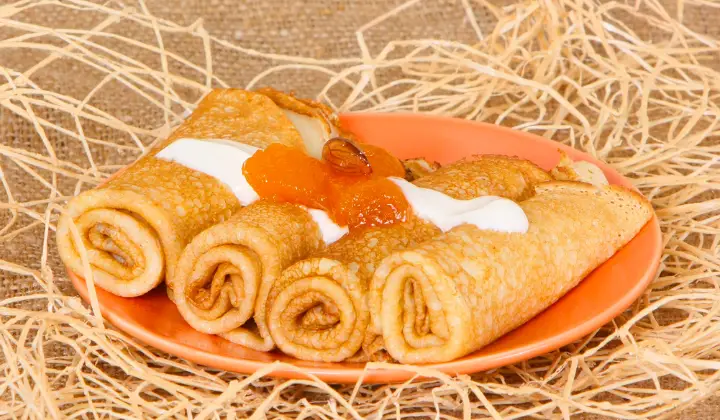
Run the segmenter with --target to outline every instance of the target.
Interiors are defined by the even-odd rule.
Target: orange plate
[[[576,287],[556,303],[524,325],[477,352],[457,360],[428,366],[450,374],[473,373],[528,359],[568,344],[597,329],[627,308],[641,295],[656,274],[662,249],[658,220],[654,217],[629,244],[588,276]],[[117,327],[151,346],[204,365],[236,372],[251,373],[277,360],[295,365],[300,371],[284,369],[272,372],[274,376],[289,378],[307,378],[303,373],[313,374],[328,382],[335,383],[354,382],[365,372],[365,383],[386,383],[410,379],[414,374],[408,371],[387,369],[364,371],[364,365],[356,363],[324,363],[300,361],[277,352],[265,353],[250,350],[217,337],[194,331],[183,319],[163,290],[157,289],[144,296],[136,298],[120,298],[98,288],[98,296],[102,314]],[[552,168],[559,160],[558,148],[564,150],[575,160],[587,160],[601,167],[612,184],[631,186],[629,181],[604,164],[583,153],[541,137],[492,125],[455,119],[403,114],[348,114],[341,117],[348,130],[365,141],[385,147],[401,158],[423,157],[445,163],[475,154],[491,154],[514,155],[531,160],[546,170]],[[73,284],[84,299],[88,300],[87,286],[82,279],[70,273]]]

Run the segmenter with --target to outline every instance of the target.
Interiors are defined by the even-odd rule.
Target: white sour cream
[[[247,206],[260,198],[244,177],[242,169],[246,160],[259,150],[258,148],[229,140],[219,139],[197,139],[183,138],[175,141],[159,152],[156,156],[157,158],[176,162],[191,169],[204,173],[227,185],[242,205]],[[328,245],[336,241],[349,232],[348,228],[336,225],[325,211],[317,209],[306,209],[319,228],[324,242]]]
[[[187,167],[211,176],[228,186],[241,204],[245,207],[260,198],[244,177],[242,169],[244,162],[260,149],[255,147],[236,142],[224,140],[206,140],[183,138],[175,141],[156,154],[157,158],[176,162]]]
[[[416,216],[435,225],[444,232],[463,224],[471,224],[476,226],[480,229],[507,232],[526,233],[529,227],[529,222],[522,208],[512,200],[494,196],[484,196],[469,200],[458,200],[438,191],[419,187],[401,178],[391,177],[390,180],[399,186]]]
[[[470,200],[457,200],[438,191],[419,187],[403,179],[391,177],[390,180],[399,186],[415,214],[422,219],[434,224],[444,232],[463,224],[472,224],[481,229],[508,232],[526,232],[529,224],[526,215],[518,204],[510,200],[493,196],[480,197]],[[242,205],[246,206],[260,198],[244,177],[242,169],[245,162],[260,149],[237,142],[219,139],[197,139],[183,138],[175,141],[157,154],[157,158],[172,161],[211,176],[228,186]],[[306,209],[319,228],[324,242],[328,245],[336,241],[348,233],[348,227],[335,224],[325,211],[317,209]]]
[[[308,212],[320,229],[323,241],[327,245],[334,243],[348,233],[349,231],[347,226],[342,227],[336,224],[329,216],[327,212],[317,209],[307,209]]]

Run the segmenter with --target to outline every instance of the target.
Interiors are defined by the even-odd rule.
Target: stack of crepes
[[[337,121],[330,110],[324,106],[310,101],[300,100],[271,89],[252,92],[236,89],[219,89],[208,94],[184,123],[165,141],[135,163],[114,176],[102,186],[85,192],[70,200],[58,224],[57,239],[60,256],[67,267],[76,273],[87,276],[91,274],[96,284],[114,294],[127,297],[142,295],[161,283],[166,277],[171,288],[176,264],[185,245],[198,233],[207,227],[227,219],[241,208],[241,203],[228,186],[212,176],[170,160],[157,158],[156,154],[175,141],[183,138],[221,140],[263,148],[275,142],[317,154],[326,140],[338,132]]]
[[[368,328],[370,317],[368,306],[369,283],[378,264],[392,252],[415,246],[441,234],[441,229],[411,214],[406,222],[352,232],[316,255],[287,268],[273,286],[268,299],[267,310],[268,327],[273,340],[283,352],[304,360],[331,361],[353,360],[357,361],[383,359],[385,354],[382,350],[382,343]],[[499,196],[519,201],[532,195],[535,185],[552,180],[550,175],[529,161],[507,157],[487,155],[450,164],[413,182],[416,186],[436,190],[456,199],[465,200],[488,195]]]
[[[305,209],[293,204],[268,202],[260,200],[242,209],[229,220],[211,227],[195,237],[184,251],[177,267],[175,302],[181,314],[192,327],[201,332],[220,335],[231,341],[256,350],[269,351],[274,347],[264,320],[265,303],[270,287],[285,267],[320,250],[324,245],[319,228]]]
[[[284,271],[269,295],[267,310],[269,330],[278,347],[284,352],[304,360],[327,361],[396,360],[405,363],[424,363],[448,361],[475,351],[525,322],[553,303],[631,239],[649,219],[652,213],[650,204],[638,194],[620,187],[610,187],[598,167],[583,163],[575,165],[565,155],[552,174],[572,181],[557,181],[528,162],[503,158],[487,158],[450,165],[415,182],[419,185],[440,190],[454,197],[469,198],[484,194],[504,196],[519,201],[529,220],[529,231],[525,233],[507,233],[483,230],[467,223],[442,234],[438,228],[418,219],[394,226],[371,229],[347,236],[313,258],[299,262]]]
[[[353,355],[360,347],[369,320],[364,297],[376,263],[391,252],[420,243],[441,233],[438,227],[413,217],[404,223],[366,229],[350,233],[325,249],[319,229],[304,209],[299,206],[259,201],[241,210],[228,221],[211,227],[194,238],[183,253],[177,269],[177,290],[175,302],[184,318],[198,331],[220,335],[229,340],[257,350],[269,351],[277,342],[285,353],[308,360],[341,360]],[[519,199],[530,195],[534,185],[551,179],[550,175],[528,161],[504,157],[486,156],[449,165],[416,180],[415,185],[440,191],[459,199],[467,199],[485,195],[498,195]],[[302,343],[289,345],[288,333],[300,340],[308,340],[326,350],[321,358],[311,355],[315,350],[306,351]],[[297,319],[299,323],[295,329],[283,322]],[[300,260],[304,261],[286,270],[290,265]]]
[[[274,142],[321,159],[327,140],[342,133],[334,115],[326,107],[269,89],[253,92],[227,88],[210,93],[187,120],[162,144],[101,186],[71,199],[58,224],[57,238],[61,257],[70,270],[93,277],[96,284],[112,293],[128,297],[143,295],[164,280],[182,316],[195,328],[260,351],[280,350],[299,359],[330,362],[392,359],[408,363],[445,362],[473,352],[535,316],[577,284],[586,275],[629,241],[651,217],[652,207],[639,195],[623,188],[609,186],[601,171],[592,164],[572,162],[566,155],[550,174],[526,160],[499,156],[480,156],[435,169],[422,160],[405,162],[414,185],[460,200],[494,195],[518,202],[530,225],[526,233],[496,232],[469,223],[442,229],[410,211],[406,219],[388,225],[358,229],[327,245],[316,211],[295,204],[263,200],[244,198],[225,176],[213,175],[213,158],[196,171],[196,157],[183,148],[182,159],[159,153],[189,142],[206,151],[211,141],[238,149],[265,148]],[[236,177],[242,175],[242,163],[232,158],[224,167]]]

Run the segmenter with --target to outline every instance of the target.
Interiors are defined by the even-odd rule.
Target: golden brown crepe
[[[307,99],[300,99],[269,87],[265,87],[256,90],[272,100],[283,109],[285,116],[289,119],[304,138],[307,153],[316,158],[321,158],[323,145],[327,139],[340,135],[348,138],[353,136],[341,130],[338,118],[327,105]]]
[[[190,325],[201,332],[219,334],[229,340],[257,350],[269,351],[273,346],[264,318],[266,297],[273,282],[288,265],[311,254],[324,246],[320,230],[305,208],[292,204],[258,201],[242,209],[229,220],[213,226],[196,236],[184,250],[177,267],[175,302],[180,312]]]
[[[407,222],[352,232],[312,258],[297,263],[286,269],[271,290],[267,306],[267,320],[270,333],[276,344],[283,352],[303,360],[340,361],[353,357],[358,360],[378,357],[382,347],[367,330],[370,319],[367,303],[369,282],[377,264],[393,251],[418,244],[441,233],[440,228],[411,216]],[[441,168],[414,181],[416,185],[441,191],[457,199],[468,199],[484,195],[496,195],[518,200],[532,194],[534,185],[551,180],[550,175],[528,161],[506,157],[483,156],[476,159],[455,163]],[[362,345],[365,351],[358,353]]]
[[[409,181],[413,181],[417,179],[427,175],[439,169],[442,166],[436,162],[430,162],[423,158],[415,158],[413,159],[409,159],[403,160],[403,165],[405,169],[405,179]]]
[[[102,186],[85,192],[70,200],[58,224],[57,239],[60,256],[67,267],[78,274],[84,273],[82,260],[72,230],[74,222],[87,255],[95,282],[104,289],[120,296],[136,296],[144,294],[162,282],[166,276],[170,287],[176,263],[184,246],[199,232],[209,226],[226,219],[240,208],[240,204],[227,185],[208,175],[171,161],[155,158],[156,153],[178,138],[225,139],[261,148],[273,143],[306,149],[303,137],[286,115],[285,111],[266,95],[235,89],[217,89],[207,95],[188,119],[165,141],[147,155],[123,170]]]
[[[561,157],[560,161],[551,172],[554,179],[558,180],[575,181],[588,183],[600,187],[610,184],[601,169],[592,163],[585,161],[574,161],[565,153],[561,150],[559,150]]]
[[[526,234],[483,231],[471,225],[463,225],[417,246],[394,253],[380,264],[372,280],[370,304],[374,329],[382,334],[386,349],[393,358],[403,363],[425,363],[449,361],[475,351],[522,324],[553,303],[635,236],[652,215],[651,205],[638,193],[619,187],[596,187],[583,182],[549,182],[536,188],[536,195],[520,203],[529,220],[529,230]]]

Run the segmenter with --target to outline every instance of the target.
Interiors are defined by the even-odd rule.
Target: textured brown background
[[[288,0],[246,1],[220,0],[148,0],[145,5],[153,15],[187,26],[202,17],[206,29],[214,35],[252,49],[280,54],[300,55],[321,58],[357,56],[359,51],[355,30],[404,2],[396,0],[343,1],[329,0],[294,1]],[[401,14],[374,27],[364,34],[370,51],[376,53],[391,40],[426,38],[446,39],[472,43],[476,36],[458,0],[445,0],[436,2],[428,1],[412,5]],[[258,71],[267,66],[265,62],[250,59],[236,60],[230,55],[214,61],[222,64],[215,68],[217,74],[231,85],[244,86]],[[23,242],[28,245],[20,250],[15,240],[13,249],[0,247],[2,258],[12,261],[38,261],[41,248],[39,232],[30,232]],[[685,23],[695,31],[720,37],[720,8],[712,14],[687,9]],[[700,419],[720,419],[720,396],[714,395],[681,413],[677,418]],[[33,17],[37,22],[56,27],[89,27],[98,22],[79,21],[74,13],[46,13]],[[31,286],[26,277],[21,283],[15,278],[0,278],[0,296],[28,293]],[[309,92],[325,84],[325,79],[315,81],[305,74],[303,79],[278,81],[281,87],[290,87]],[[24,67],[21,63],[33,62],[35,58],[6,51],[0,53],[4,64],[18,68]],[[492,28],[492,18],[482,8],[476,7],[476,16],[481,23],[481,30]],[[3,130],[0,113],[0,139],[11,144],[16,139],[24,137],[20,133]],[[128,6],[143,7],[131,1],[115,3]],[[63,292],[74,293],[67,285],[61,285]],[[670,2],[666,4],[670,11],[674,11],[674,3]],[[193,58],[191,51],[198,49],[190,47],[187,56]],[[57,255],[50,255],[51,260],[57,262]],[[83,83],[80,77],[77,81],[79,87]],[[637,27],[639,33],[643,27]]]

